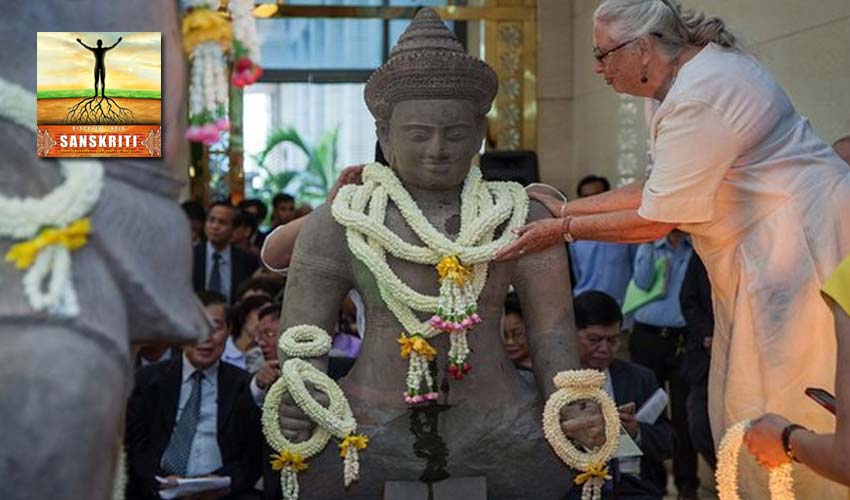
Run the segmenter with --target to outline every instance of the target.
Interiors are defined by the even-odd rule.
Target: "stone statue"
[[[318,208],[309,218],[298,239],[288,276],[281,329],[308,323],[332,332],[341,300],[352,287],[365,299],[367,329],[357,363],[340,384],[349,401],[361,432],[369,436],[369,446],[360,456],[360,480],[346,492],[343,488],[339,452],[332,443],[310,462],[310,469],[300,474],[301,499],[380,499],[386,481],[435,481],[448,477],[486,477],[488,499],[561,499],[571,485],[572,473],[558,459],[544,439],[541,428],[542,403],[554,390],[552,378],[557,372],[577,367],[568,265],[563,246],[510,262],[490,262],[486,284],[477,303],[482,323],[468,333],[473,369],[459,382],[447,370],[448,337],[442,334],[430,341],[439,353],[432,367],[440,397],[434,404],[410,410],[403,400],[407,362],[400,357],[397,339],[403,328],[384,302],[372,272],[349,249],[345,228],[335,221],[330,205]],[[485,118],[498,88],[495,73],[484,63],[468,55],[432,9],[421,9],[392,52],[388,62],[374,73],[365,87],[366,102],[375,118],[379,142],[391,168],[434,228],[453,238],[459,234],[462,186],[485,135]],[[499,331],[504,301],[510,284],[519,292],[526,320],[537,389],[523,380],[504,352]],[[421,293],[436,295],[438,288],[435,268],[388,257],[389,266],[404,282]],[[309,437],[309,424],[297,407],[283,403],[280,414],[284,433],[297,443]],[[392,202],[386,209],[386,226],[406,242],[423,245]],[[528,220],[550,216],[541,205],[530,204]],[[319,367],[326,359],[313,360]]]
[[[129,352],[130,342],[160,341],[189,342],[205,336],[209,326],[190,284],[191,256],[188,223],[176,202],[180,186],[168,171],[177,167],[182,131],[176,126],[166,131],[164,160],[134,161],[111,159],[103,162],[103,188],[91,212],[92,232],[85,246],[71,253],[71,272],[80,312],[74,316],[63,317],[34,309],[24,293],[23,271],[0,258],[0,423],[0,478],[0,499],[109,499],[124,429],[123,415],[133,376]],[[119,3],[104,11],[96,0],[66,2],[57,0],[45,2],[12,2],[6,15],[26,22],[5,24],[1,29],[7,47],[0,56],[0,77],[5,98],[14,86],[25,91],[22,101],[0,100],[0,151],[0,195],[3,199],[29,197],[39,200],[65,182],[59,166],[64,163],[72,170],[81,164],[73,159],[62,162],[37,158],[35,132],[11,119],[9,109],[17,106],[32,111],[31,126],[35,126],[35,31],[71,31],[83,26],[93,30],[108,30],[132,14],[134,29],[164,32],[165,81],[172,84],[164,94],[164,123],[178,123],[184,104],[185,75],[180,48],[176,6],[169,2]],[[0,257],[20,242],[0,235]]]

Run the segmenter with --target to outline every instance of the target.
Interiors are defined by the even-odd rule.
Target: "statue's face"
[[[442,100],[423,100],[403,101],[395,105],[388,124],[378,130],[382,148],[388,161],[404,184],[412,187],[436,190],[452,189],[462,184],[469,170],[472,158],[479,152],[485,133],[484,118],[479,116],[473,103],[466,100]]]

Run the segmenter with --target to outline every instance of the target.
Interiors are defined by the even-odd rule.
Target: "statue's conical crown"
[[[464,99],[474,102],[483,116],[489,110],[498,88],[498,82],[495,72],[484,62],[467,54],[455,35],[448,29],[434,10],[427,8],[421,8],[399,39],[398,43],[392,50],[388,61],[372,74],[366,85],[364,95],[368,108],[377,120],[388,120],[393,106],[398,102],[406,100],[439,99]]]

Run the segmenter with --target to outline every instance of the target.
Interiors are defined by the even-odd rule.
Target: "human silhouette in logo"
[[[101,84],[101,97],[105,96],[105,65],[104,61],[106,52],[114,48],[119,43],[123,40],[120,36],[117,41],[112,45],[104,48],[101,38],[97,40],[97,47],[91,47],[82,42],[80,38],[77,38],[76,41],[93,53],[95,58],[94,77],[95,78],[94,87],[95,92],[94,97],[97,97],[98,80]]]

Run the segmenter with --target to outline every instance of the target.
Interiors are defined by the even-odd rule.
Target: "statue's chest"
[[[394,273],[405,284],[418,292],[430,295],[436,295],[439,290],[438,274],[434,265],[419,264],[406,261],[395,257],[386,250],[385,257],[387,262]],[[461,228],[459,206],[436,206],[420,207],[428,221],[435,229],[450,239],[455,240]],[[387,206],[385,224],[386,228],[404,241],[419,246],[424,246],[423,242],[394,205]],[[373,294],[379,299],[376,280],[373,273],[355,258],[354,273],[358,286],[364,294]]]

